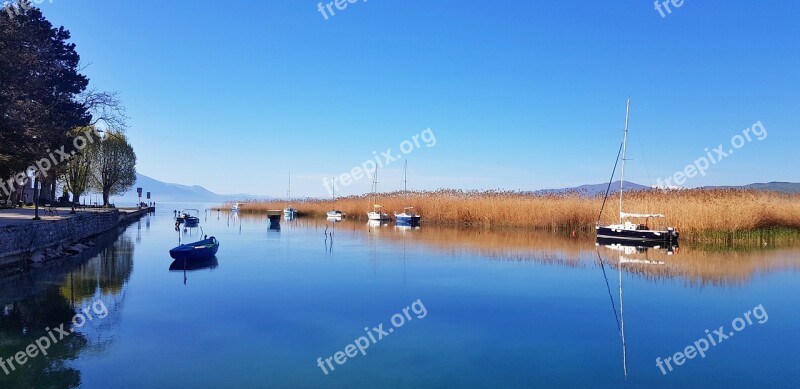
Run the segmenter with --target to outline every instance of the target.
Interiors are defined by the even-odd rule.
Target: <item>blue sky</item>
[[[294,0],[253,2],[52,0],[39,6],[51,21],[70,30],[95,87],[120,92],[130,115],[128,134],[137,153],[139,172],[163,181],[202,185],[215,192],[284,195],[291,171],[293,196],[328,196],[321,179],[346,172],[390,147],[396,155],[399,144],[430,127],[437,143],[408,153],[410,189],[451,188],[533,190],[607,181],[622,134],[627,96],[632,98],[629,179],[642,184],[654,184],[658,177],[669,177],[720,144],[728,145],[732,137],[760,120],[769,133],[765,139],[753,141],[707,170],[707,175],[686,181],[688,187],[772,181],[800,181],[798,146],[800,142],[800,2],[687,0],[662,18],[651,1],[512,1],[504,2],[359,0],[326,20],[317,9],[318,1]],[[380,170],[381,191],[401,188],[402,160]],[[371,181],[363,178],[340,190],[342,194],[369,192]]]

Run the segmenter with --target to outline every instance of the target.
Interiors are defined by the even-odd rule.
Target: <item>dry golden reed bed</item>
[[[588,197],[575,193],[556,195],[548,195],[493,191],[484,192],[442,190],[433,192],[383,193],[376,200],[387,213],[402,212],[403,206],[413,206],[423,217],[424,223],[497,227],[523,227],[547,230],[585,230],[594,228],[603,201],[602,196]],[[683,232],[716,231],[726,232],[747,231],[770,228],[785,228],[800,230],[800,195],[750,190],[716,189],[693,189],[674,191],[649,190],[625,193],[624,211],[631,213],[663,213],[667,219],[650,219],[650,227],[672,226]],[[242,204],[242,212],[263,212],[269,209],[282,209],[290,205],[297,208],[302,215],[324,217],[327,210],[336,209],[345,212],[348,218],[366,219],[366,213],[370,210],[369,195],[338,198],[335,203],[331,200],[295,200],[290,204],[286,201],[250,202]],[[618,221],[618,197],[610,196],[601,219],[602,224]]]

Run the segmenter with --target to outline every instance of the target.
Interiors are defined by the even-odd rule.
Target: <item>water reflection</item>
[[[88,352],[96,353],[105,351],[114,339],[112,335],[119,323],[119,316],[125,296],[126,286],[133,270],[133,243],[128,235],[117,238],[117,231],[99,236],[97,246],[83,254],[51,263],[40,269],[0,275],[0,299],[3,309],[0,315],[0,355],[6,358],[24,350],[27,346],[46,334],[48,328],[57,328],[63,323],[67,329],[74,315],[84,308],[97,301],[102,301],[110,313],[106,317],[98,318],[55,343],[47,350],[48,356],[39,355],[28,359],[23,368],[12,371],[7,375],[0,372],[0,387],[9,388],[47,387],[52,388],[74,388],[81,384],[81,372],[70,366],[69,362]]]
[[[573,268],[584,268],[592,266],[596,253],[594,236],[571,236],[566,234],[540,233],[522,229],[491,229],[427,226],[409,235],[407,228],[370,228],[370,232],[380,232],[380,239],[385,243],[401,245],[405,242],[431,249],[443,255],[457,256],[477,253],[489,259],[512,261],[530,261],[545,264],[553,264]],[[796,260],[798,251],[796,247],[773,248],[769,247],[755,247],[748,250],[709,250],[704,247],[684,243],[681,247],[676,246],[637,250],[640,258],[649,261],[663,261],[663,266],[653,267],[629,262],[623,270],[651,279],[683,279],[688,286],[699,287],[710,285],[740,285],[750,282],[756,274],[800,269],[800,261]],[[604,257],[610,256],[614,249],[601,245],[600,250],[606,252]]]
[[[170,272],[183,272],[183,282],[185,286],[187,283],[187,273],[190,272],[202,270],[212,270],[218,268],[218,260],[216,256],[213,257],[191,260],[184,259],[180,260],[175,260],[170,264],[169,269]]]
[[[405,231],[420,230],[420,226],[419,223],[406,222],[402,222],[398,221],[399,222],[395,222],[395,229],[402,231]]]
[[[661,252],[666,255],[672,255],[677,246],[673,245],[666,247],[648,242],[639,242],[639,246],[633,246],[628,242],[621,243],[615,240],[598,238],[596,242],[597,248],[597,257],[604,279],[620,338],[622,364],[624,377],[627,381],[628,375],[627,348],[625,334],[624,304],[622,269],[628,265],[650,265],[657,266],[667,264],[663,261],[650,259],[650,252]],[[601,246],[607,249],[612,255],[606,260],[617,267],[619,298],[619,311],[615,304],[604,262],[600,249]]]
[[[382,244],[408,245],[428,248],[440,255],[454,256],[479,254],[489,259],[511,261],[526,261],[575,268],[591,267],[596,259],[595,243],[601,243],[600,248],[608,257],[613,242],[596,242],[594,234],[574,235],[531,231],[526,229],[478,228],[428,225],[424,227],[374,221],[364,226],[365,222],[351,219],[326,219],[307,217],[297,219],[292,222],[295,227],[328,230],[321,238],[327,251],[331,250],[331,233],[336,230],[349,232],[358,240],[361,233],[366,238],[380,239]],[[644,252],[646,260],[663,261],[663,267],[639,266],[631,262],[622,270],[650,279],[683,279],[688,286],[699,287],[710,285],[742,285],[750,282],[756,274],[800,269],[800,263],[796,260],[798,249],[794,247],[759,246],[748,249],[726,250],[685,243],[680,246],[662,247]],[[263,215],[242,214],[238,218],[249,224],[266,225],[269,219]]]

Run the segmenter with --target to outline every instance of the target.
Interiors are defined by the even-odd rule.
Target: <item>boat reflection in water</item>
[[[169,271],[195,271],[209,269],[214,269],[218,267],[218,260],[216,256],[206,258],[193,260],[178,259],[173,261],[169,267]]]
[[[218,260],[216,256],[211,257],[191,260],[189,259],[176,259],[170,264],[169,271],[172,272],[183,272],[183,282],[185,286],[187,283],[187,273],[190,272],[210,269],[212,270],[218,268]]]
[[[616,322],[621,343],[622,353],[623,373],[626,380],[628,376],[627,351],[625,335],[622,272],[623,266],[629,270],[640,265],[649,266],[666,265],[665,261],[649,259],[648,251],[661,251],[671,256],[677,248],[676,243],[663,248],[656,242],[635,242],[636,246],[631,246],[631,241],[621,241],[614,239],[602,238],[598,237],[596,241],[598,260],[603,273],[614,316]],[[614,301],[604,263],[600,250],[601,245],[612,252],[608,262],[617,268],[618,274],[619,301],[618,308]]]
[[[389,221],[387,220],[368,220],[367,225],[370,228],[380,228],[385,227],[389,225]]]
[[[398,219],[395,224],[396,229],[401,231],[418,230],[420,229],[420,225],[419,222],[408,222],[402,221]]]
[[[598,237],[596,240],[596,245],[600,246],[601,245],[611,249],[621,249],[626,254],[630,255],[636,253],[646,253],[648,249],[660,250],[671,256],[679,247],[677,241],[672,242],[668,244],[662,241],[635,241],[620,239]]]
[[[280,222],[280,220],[270,220],[268,226],[268,230],[273,231],[280,231],[281,227]]]

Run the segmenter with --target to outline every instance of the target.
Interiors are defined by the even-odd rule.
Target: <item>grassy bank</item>
[[[718,189],[710,190],[692,190],[670,191],[652,190],[626,193],[624,211],[640,213],[664,213],[667,219],[651,219],[651,227],[673,226],[686,235],[715,240],[763,237],[763,230],[780,229],[779,235],[796,235],[800,229],[800,196],[763,191]],[[571,230],[588,231],[594,228],[603,200],[602,196],[588,197],[577,194],[541,195],[512,192],[471,192],[442,190],[433,192],[383,193],[378,201],[388,213],[401,212],[404,206],[413,206],[423,217],[424,222],[448,225],[471,225],[534,228],[544,230]],[[311,200],[295,201],[291,204],[305,215],[323,217],[327,211],[335,208],[346,213],[348,218],[365,219],[370,206],[368,195],[341,197],[335,203],[331,200]],[[263,212],[269,209],[283,209],[289,204],[285,201],[251,202],[242,205],[242,212]],[[618,198],[610,197],[601,218],[601,223],[617,222]]]

